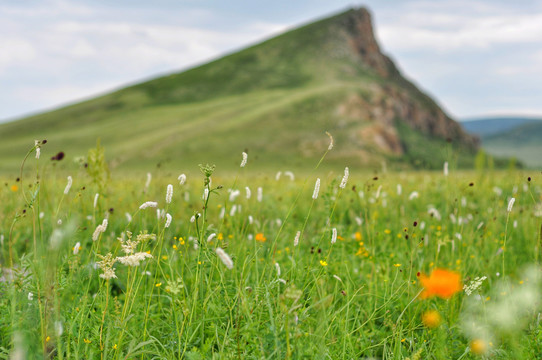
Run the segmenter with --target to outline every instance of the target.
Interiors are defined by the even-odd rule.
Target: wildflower
[[[281,269],[279,263],[277,262],[275,262],[275,266],[278,278],[279,276],[280,278],[281,273]]]
[[[77,242],[73,249],[73,254],[76,255],[78,254],[81,246],[80,242]]]
[[[475,339],[470,342],[469,347],[472,353],[479,355],[483,355],[487,350],[487,344],[484,340],[480,339]]]
[[[401,184],[397,184],[397,189],[396,191],[398,196],[400,196],[402,193],[402,188]]]
[[[94,202],[93,204],[94,210],[97,206],[99,195],[99,193],[96,193],[94,198]]]
[[[115,269],[114,271],[113,266],[117,260],[117,258],[113,258],[113,254],[109,253],[105,256],[98,254],[96,255],[102,260],[96,263],[98,266],[103,272],[103,273],[99,275],[102,279],[108,280],[112,278],[118,278],[115,274]]]
[[[152,207],[156,208],[158,204],[157,202],[149,201],[148,201],[140,205],[139,209],[143,210],[144,209],[149,208],[147,207]]]
[[[434,296],[446,299],[449,299],[454,294],[462,289],[460,280],[460,276],[458,273],[442,269],[434,269],[429,277],[423,274],[420,275],[420,280],[424,289],[421,295],[422,298],[428,298]]]
[[[254,220],[252,215],[250,215],[249,214],[248,219],[249,224],[253,224],[253,222]]]
[[[315,200],[317,199],[320,187],[320,178],[317,178],[317,179],[315,183],[314,191],[313,192],[312,199]]]
[[[216,236],[216,233],[213,233],[209,235],[207,239],[207,242],[211,242]]]
[[[86,338],[84,338],[84,342],[87,344],[90,344],[92,341]]]
[[[395,267],[400,267],[403,265],[399,263],[397,263],[392,265]]]
[[[105,218],[102,223],[103,224],[98,225],[95,230],[93,234],[92,239],[93,241],[97,241],[99,237],[100,234],[105,232],[107,228],[108,222],[107,218],[106,220]]]
[[[251,198],[251,191],[249,187],[247,187],[249,186],[245,187],[246,193],[246,198],[249,199]]]
[[[293,172],[289,171],[286,171],[285,170],[284,175],[289,177],[291,181],[294,181],[295,180],[295,176],[294,176]]]
[[[258,202],[262,202],[263,198],[263,191],[262,187],[258,187],[257,190],[257,200]]]
[[[349,168],[345,166],[344,175],[341,182],[339,187],[342,189],[344,189],[346,186],[348,180],[349,174]]]
[[[515,202],[515,198],[513,197],[512,197],[509,202],[508,204],[507,211],[510,212],[512,211],[513,206]]]
[[[431,329],[439,326],[441,322],[441,316],[438,311],[434,310],[428,310],[422,314],[422,322],[426,327]]]
[[[234,265],[232,260],[230,257],[222,248],[218,247],[215,251],[217,255],[226,267],[231,270],[232,269]]]
[[[18,186],[14,184],[15,185],[12,185],[10,189],[11,189],[12,192],[17,192],[18,190]]]
[[[242,161],[240,165],[241,168],[245,167],[247,162],[248,156],[249,155],[245,152],[242,152]]]
[[[47,342],[51,341],[50,340],[50,336],[47,336],[45,340]]]
[[[342,283],[342,279],[338,276],[337,275],[333,275],[333,277],[337,280]]]
[[[149,171],[147,174],[147,177],[144,190],[146,192],[150,185],[152,179],[152,175]]]
[[[412,191],[414,192],[411,192],[409,196],[409,200],[413,200],[414,199],[419,198],[419,193],[416,191]]]
[[[467,285],[466,284],[463,286],[463,290],[464,290],[467,296],[469,296],[481,286],[484,280],[485,280],[488,278],[485,276],[481,277],[477,277],[473,280]]]
[[[40,141],[39,140],[35,140],[36,154],[35,156],[37,160],[38,158],[39,160],[41,151],[40,145]]]
[[[279,181],[282,174],[281,170],[280,172],[279,170],[276,174],[275,179],[277,181]]]
[[[67,179],[67,184],[64,190],[64,194],[68,194],[69,191],[72,185],[73,180],[71,176],[68,176]]]
[[[375,195],[375,197],[377,200],[380,196],[382,188],[382,185],[378,185],[380,186],[378,187]]]
[[[172,216],[168,213],[166,213],[166,217],[165,228],[168,228],[170,225],[172,221]]]
[[[61,336],[63,332],[63,327],[61,322],[59,321],[55,321],[54,325],[55,331],[57,336]]]
[[[444,176],[448,176],[449,171],[448,166],[448,162],[444,162],[443,171]]]
[[[235,201],[236,198],[240,195],[240,191],[238,190],[231,190],[230,188],[230,192],[229,201],[231,202]]]
[[[439,221],[441,220],[441,215],[439,211],[434,207],[432,206],[434,205],[429,205],[428,214],[432,217]]]
[[[165,199],[167,204],[170,204],[172,200],[173,190],[173,186],[172,184],[168,184],[167,186],[166,197]]]
[[[332,231],[331,244],[334,244],[336,242],[337,238],[337,229],[335,228],[333,228]]]
[[[330,140],[330,143],[328,147],[328,151],[333,149],[334,144],[334,140],[331,134],[330,133],[326,131],[326,136],[327,134]]]
[[[184,184],[186,181],[186,176],[185,174],[181,174],[178,176],[178,180],[180,185],[184,185]]]
[[[131,217],[130,213],[126,212],[125,215],[126,218],[128,222],[131,222],[132,220],[132,215]]]
[[[328,263],[324,260],[320,260],[321,267],[322,266],[324,267],[328,265]]]
[[[157,284],[156,282],[155,287],[159,287],[163,284],[160,282],[158,283]]]
[[[297,231],[297,232],[294,239],[294,247],[298,245],[301,233],[301,231]]]
[[[33,300],[33,296],[34,296],[32,292],[29,292],[27,296],[28,301],[32,301]]]
[[[264,235],[263,233],[257,233],[255,236],[255,240],[259,242],[263,242],[262,243],[266,241],[267,239]]]
[[[154,257],[150,254],[146,252],[140,252],[122,257],[118,257],[117,260],[124,265],[129,266],[139,266],[141,262],[145,260],[146,258],[150,258]]]

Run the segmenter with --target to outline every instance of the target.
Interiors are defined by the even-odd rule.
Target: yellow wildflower
[[[422,314],[422,323],[428,328],[435,328],[439,326],[441,322],[441,316],[438,311],[434,310],[428,310]]]

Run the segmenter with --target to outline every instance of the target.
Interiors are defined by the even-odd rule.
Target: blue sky
[[[97,95],[157,75],[182,70],[280,33],[301,24],[342,11],[351,6],[368,6],[373,14],[377,37],[384,51],[393,58],[403,73],[436,99],[455,119],[489,115],[519,115],[542,116],[542,0],[505,1],[501,0],[454,1],[450,0],[368,0],[361,3],[349,1],[299,0],[254,1],[158,0],[77,1],[69,0],[3,0],[0,4],[0,122]]]

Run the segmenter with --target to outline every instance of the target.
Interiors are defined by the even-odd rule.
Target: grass
[[[49,166],[45,159],[35,160],[31,150],[21,180],[6,179],[0,191],[3,280],[0,285],[0,358],[111,359],[295,358],[470,359],[481,357],[500,359],[532,359],[540,353],[539,303],[541,178],[539,173],[456,171],[453,165],[449,176],[433,172],[382,172],[370,175],[351,167],[347,186],[340,188],[343,173],[320,168],[298,173],[294,181],[283,175],[276,181],[275,172],[254,176],[250,154],[247,167],[223,174],[219,165],[212,174],[190,171],[186,184],[180,185],[176,175],[156,172],[147,187],[144,172],[133,178],[119,173],[99,186],[99,165],[90,177],[83,168],[70,172],[74,184],[66,191],[66,177]],[[477,277],[488,276],[470,296],[461,290],[448,299],[437,297],[422,299],[421,278],[439,267],[458,274],[465,285]],[[96,266],[102,255],[125,256],[118,238],[129,239],[128,230],[134,239],[140,234],[153,234],[138,244],[134,252],[149,253],[139,266],[113,265],[117,278],[103,279],[104,267]],[[217,255],[222,248],[233,260],[232,269]],[[158,201],[159,217],[155,207],[139,209],[145,201]],[[172,202],[166,203],[166,185],[173,184]],[[322,180],[317,198],[313,195],[316,177]],[[437,312],[432,321],[421,321],[429,310]],[[108,218],[106,231],[95,231]],[[511,211],[507,209],[511,196],[516,199]],[[298,246],[293,246],[297,231],[301,233]],[[337,230],[337,241],[331,244],[333,229]],[[174,220],[166,228],[167,212]],[[201,198],[206,188],[210,196]]]

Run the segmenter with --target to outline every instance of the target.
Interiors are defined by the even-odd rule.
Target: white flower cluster
[[[465,284],[463,287],[463,289],[467,296],[469,296],[474,292],[482,285],[483,281],[487,279],[486,275],[481,277],[477,277],[468,284],[469,285]]]
[[[148,258],[154,257],[149,253],[145,252],[135,252],[138,245],[141,242],[156,238],[155,234],[150,234],[142,233],[137,236],[135,240],[132,240],[132,233],[128,231],[126,234],[128,238],[126,241],[123,236],[117,239],[121,242],[122,251],[127,255],[122,257],[117,257],[117,261],[127,266],[139,266],[141,262]]]

